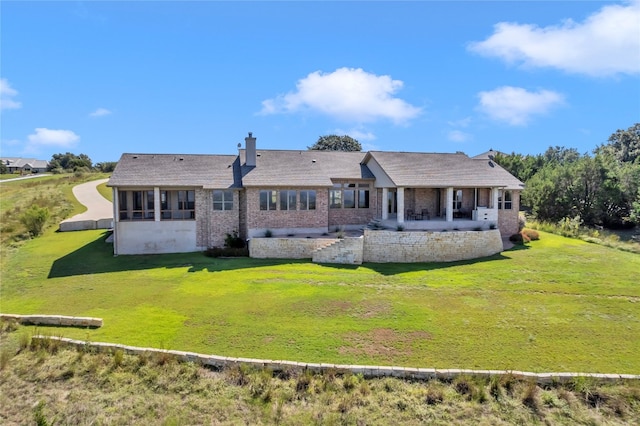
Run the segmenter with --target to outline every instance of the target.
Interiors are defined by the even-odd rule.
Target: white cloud
[[[447,136],[450,141],[457,142],[465,142],[471,139],[472,139],[472,135],[458,130],[453,130],[448,132]]]
[[[112,114],[112,111],[109,110],[104,108],[98,108],[98,109],[94,111],[89,114],[90,117],[99,117],[108,115]]]
[[[539,27],[535,25],[502,22],[495,25],[493,34],[484,41],[471,43],[469,49],[482,55],[500,58],[509,63],[521,63],[527,67],[548,67],[560,69],[572,73],[579,73],[594,76],[603,76],[619,74],[640,74],[640,0],[636,0],[624,5],[606,5],[580,23],[568,19],[558,26]]]
[[[359,141],[359,142],[366,141],[371,141],[376,139],[376,135],[371,132],[364,129],[350,129],[352,130],[335,129],[331,134],[342,135],[347,135]]]
[[[21,103],[12,99],[19,94],[15,89],[13,89],[7,79],[3,78],[0,81],[0,109],[17,109],[22,107]]]
[[[554,107],[564,103],[564,98],[562,94],[553,91],[545,90],[541,90],[537,92],[530,92],[520,87],[503,86],[492,91],[480,92],[478,95],[480,102],[479,109],[493,119],[498,121],[502,121],[512,125],[526,125],[532,116],[544,114]]]
[[[34,134],[28,135],[28,141],[25,150],[31,152],[37,151],[41,147],[57,147],[68,148],[74,146],[79,139],[79,136],[70,130],[58,130],[43,128],[36,128]]]
[[[455,127],[461,127],[465,128],[469,126],[472,122],[472,118],[470,117],[466,117],[466,118],[453,121],[448,121],[448,125]]]
[[[261,114],[291,113],[306,110],[316,111],[340,120],[359,123],[375,121],[379,119],[388,119],[397,124],[401,124],[418,116],[422,110],[394,96],[403,86],[403,82],[399,80],[393,80],[387,75],[380,76],[366,72],[361,69],[341,68],[331,73],[314,72],[299,80],[296,85],[296,91],[263,101]]]

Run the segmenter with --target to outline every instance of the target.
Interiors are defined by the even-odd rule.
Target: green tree
[[[363,146],[355,139],[346,135],[342,136],[334,135],[327,135],[325,136],[320,136],[316,143],[308,148],[310,150],[322,150],[345,151],[361,151]]]
[[[0,160],[0,174],[6,174],[8,173],[8,169],[3,161]]]
[[[96,163],[95,167],[98,171],[102,172],[107,173],[113,172],[117,164],[117,162],[112,161],[110,162],[104,162]]]
[[[20,218],[21,223],[26,227],[28,232],[33,236],[37,236],[41,234],[48,219],[50,215],[49,210],[45,207],[39,207],[36,205],[32,205]]]
[[[76,169],[85,167],[90,170],[92,166],[92,161],[86,154],[82,154],[76,155],[72,153],[68,152],[64,154],[61,153],[53,155],[51,159],[47,170],[51,171],[55,169],[63,169],[69,171],[75,171]]]
[[[640,155],[640,123],[637,123],[626,130],[618,130],[609,137],[608,143],[600,146],[595,150],[596,154],[612,155],[618,162],[632,163],[639,161]]]

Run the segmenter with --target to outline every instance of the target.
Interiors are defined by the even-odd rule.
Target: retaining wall
[[[59,223],[59,228],[60,232],[76,231],[87,230],[104,229],[108,229],[112,228],[113,222],[113,218],[104,218],[95,220],[91,219],[87,220],[79,220],[67,219]]]
[[[326,246],[340,240],[333,238],[252,238],[249,243],[249,249],[250,257],[255,258],[270,258],[293,259],[312,259],[314,250]]]
[[[329,246],[316,249],[313,253],[312,262],[317,263],[354,264],[362,264],[363,258],[364,237],[347,237],[338,240]]]
[[[503,246],[500,230],[435,232],[364,230],[364,262],[384,263],[447,262],[479,258],[493,255],[503,251]]]
[[[218,369],[241,364],[257,368],[269,369],[273,371],[306,370],[316,373],[330,372],[360,374],[368,378],[394,377],[398,378],[419,380],[442,379],[452,379],[461,375],[469,375],[481,377],[487,377],[511,375],[518,379],[531,380],[539,384],[564,383],[572,380],[577,377],[589,377],[602,382],[616,382],[622,380],[640,380],[640,375],[560,372],[552,372],[538,373],[509,370],[436,369],[432,368],[418,368],[391,366],[375,366],[314,363],[304,363],[291,361],[225,357],[213,355],[206,355],[190,352],[137,347],[115,344],[96,342],[89,342],[60,337],[35,336],[31,339],[45,339],[58,340],[64,345],[84,350],[90,348],[98,352],[109,353],[120,350],[129,355],[138,355],[161,354],[170,356],[179,361],[186,362],[194,362],[207,367]]]
[[[6,314],[0,314],[0,319],[16,321],[21,324],[28,325],[66,326],[75,327],[82,327],[97,328],[102,327],[104,321],[100,318],[64,316],[58,315],[28,315]]]

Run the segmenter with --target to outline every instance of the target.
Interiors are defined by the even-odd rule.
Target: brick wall
[[[199,248],[203,249],[209,247],[220,247],[224,246],[226,234],[231,234],[234,230],[240,233],[239,210],[239,205],[240,199],[238,191],[233,191],[233,209],[227,211],[213,210],[213,190],[196,189],[196,220],[197,224],[196,229],[196,241]]]
[[[498,227],[501,233],[505,236],[509,236],[517,233],[519,229],[519,225],[518,221],[519,217],[520,201],[520,191],[512,191],[512,209],[506,210],[501,208],[498,213]]]
[[[289,190],[308,190],[312,189],[316,191],[316,210],[292,210],[284,211],[280,210],[279,194],[276,206],[276,210],[260,210],[260,190],[271,190],[274,188],[247,188],[246,191],[246,225],[248,232],[253,229],[267,229],[274,230],[279,229],[302,228],[306,229],[313,228],[322,228],[326,230],[328,226],[328,192],[327,188],[286,188]],[[299,203],[299,191],[296,197]]]
[[[369,191],[369,208],[364,209],[360,208],[330,208],[328,211],[328,224],[331,230],[332,229],[341,225],[363,225],[368,223],[373,219],[381,216],[377,213],[379,209],[378,205],[379,193],[382,194],[375,188],[371,187]]]

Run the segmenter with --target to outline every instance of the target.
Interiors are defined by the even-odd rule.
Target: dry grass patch
[[[358,333],[354,332],[346,333],[342,339],[350,345],[339,347],[339,353],[357,356],[365,356],[385,360],[391,360],[399,355],[409,357],[413,355],[412,344],[418,341],[431,340],[432,336],[429,332],[423,331],[401,332],[392,329],[384,328],[378,328],[370,331]]]

